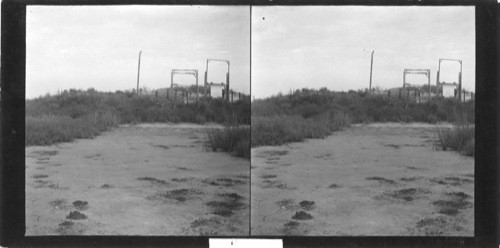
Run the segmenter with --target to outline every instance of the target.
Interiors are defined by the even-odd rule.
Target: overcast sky
[[[326,87],[333,90],[343,90],[369,88],[370,54],[375,49],[372,85],[387,88],[402,86],[403,69],[431,69],[431,84],[435,85],[439,58],[463,59],[463,87],[468,90],[475,90],[475,26],[474,7],[399,7],[326,6],[302,7],[252,7],[252,93],[256,99],[305,87],[312,88]],[[443,62],[441,81],[458,82],[459,62]],[[427,84],[427,77],[423,75],[409,75],[406,80],[414,84]]]
[[[71,88],[84,89],[92,87],[101,91],[130,90],[136,88],[138,53],[142,49],[140,84],[149,88],[159,88],[170,87],[170,73],[172,69],[199,69],[199,84],[203,86],[203,77],[207,58],[230,60],[230,85],[233,90],[250,93],[250,6],[216,6],[27,6],[26,61],[26,97],[30,98]],[[208,82],[225,82],[226,63],[210,63]],[[177,83],[190,85],[195,83],[194,76],[182,75],[175,78]]]

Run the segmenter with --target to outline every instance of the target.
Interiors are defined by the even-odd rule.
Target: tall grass
[[[466,156],[474,156],[475,150],[475,129],[474,125],[464,121],[460,121],[453,124],[452,128],[448,127],[437,126],[437,130],[438,138],[441,146],[443,147],[443,150],[450,148],[457,151]]]
[[[77,118],[75,119],[68,116],[44,115],[34,117],[30,116],[26,116],[26,136],[25,143],[27,146],[38,145],[50,145],[61,142],[68,142],[78,138],[94,138],[100,133],[110,128],[117,126],[118,124],[116,116],[108,112],[98,112],[86,115],[81,118]]]
[[[250,159],[250,128],[247,126],[242,126],[235,124],[226,124],[223,128],[219,128],[215,127],[206,129],[206,147],[215,151],[219,151],[219,150],[230,153],[235,156]]]
[[[307,138],[322,138],[352,123],[391,122],[424,122],[428,123],[447,122],[453,122],[458,119],[462,119],[467,123],[474,123],[474,101],[466,102],[460,102],[454,99],[448,99],[436,97],[427,102],[419,103],[407,102],[403,99],[398,99],[383,97],[379,95],[371,95],[363,91],[336,92],[323,88],[319,90],[307,89],[298,90],[288,95],[281,94],[264,99],[255,100],[252,104],[252,147],[263,145],[279,145],[290,142],[301,141]],[[468,146],[474,146],[469,141]]]
[[[263,145],[280,145],[291,142],[299,142],[309,138],[323,138],[330,134],[334,131],[338,131],[342,128],[350,125],[350,118],[346,115],[342,113],[336,113],[329,112],[310,118],[306,118],[296,115],[255,116],[252,117],[252,139],[251,141],[252,147]]]
[[[233,117],[238,124],[250,124],[250,101],[240,101],[233,103],[229,103],[222,99],[206,99],[202,97],[198,103],[185,104],[165,97],[157,97],[149,95],[142,95],[138,96],[130,92],[103,93],[90,89],[86,91],[78,90],[68,90],[56,95],[48,95],[26,101],[26,145],[48,145],[60,142],[72,141],[77,138],[92,138],[100,133],[120,124],[151,122],[170,122],[174,123],[185,122],[202,124],[206,122],[225,123],[228,115]]]

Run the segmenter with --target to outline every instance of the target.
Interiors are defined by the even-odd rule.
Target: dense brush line
[[[202,124],[206,122],[226,123],[230,118],[239,124],[250,124],[250,102],[239,101],[231,104],[221,99],[207,99],[201,98],[198,103],[185,104],[181,102],[175,102],[165,97],[157,97],[149,95],[138,96],[130,92],[103,93],[90,89],[86,91],[76,90],[69,90],[53,96],[47,95],[26,101],[26,145],[49,145],[60,142],[72,141],[77,138],[92,138],[104,131],[121,124],[152,122],[164,122],[177,123],[182,122]]]
[[[474,126],[475,116],[474,101],[462,102],[452,99],[447,99],[440,97],[436,97],[427,102],[419,103],[397,99],[391,99],[376,95],[371,95],[364,91],[336,92],[323,88],[319,90],[307,89],[298,90],[288,95],[281,94],[264,99],[256,100],[252,103],[252,132],[251,143],[252,147],[264,145],[279,145],[291,142],[300,142],[307,138],[322,138],[353,123],[390,122],[420,122],[431,123],[446,122],[455,123],[455,127],[451,129],[438,128],[438,135],[441,142],[444,146],[457,150],[464,154],[474,156]]]

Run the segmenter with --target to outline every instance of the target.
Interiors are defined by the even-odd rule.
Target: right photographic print
[[[251,82],[252,86],[251,149],[251,236],[474,236],[475,77],[475,10],[473,6],[426,7],[412,6],[399,7],[349,6],[313,6],[267,7],[252,7]]]

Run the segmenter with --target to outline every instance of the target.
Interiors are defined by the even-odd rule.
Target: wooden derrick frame
[[[215,59],[207,59],[206,64],[206,69],[204,77],[204,95],[206,98],[208,83],[208,68],[209,62],[223,62],[227,64],[226,83],[226,89],[225,93],[226,101],[230,102],[228,101],[231,99],[229,99],[230,79],[230,62],[229,60]]]
[[[404,69],[403,76],[403,88],[405,88],[407,84],[406,81],[406,75],[409,74],[419,74],[426,75],[428,79],[429,101],[431,98],[431,87],[430,83],[431,71],[430,69]]]
[[[440,80],[440,73],[441,63],[444,61],[454,61],[460,63],[460,69],[458,81],[458,98],[461,102],[462,84],[462,66],[463,68],[462,60],[456,59],[446,59],[440,58],[438,68],[436,80],[436,87],[442,86],[445,83],[441,83]]]
[[[198,102],[199,89],[198,88],[198,70],[194,69],[172,69],[171,74],[171,89],[175,88],[174,87],[174,75],[179,74],[183,74],[192,75],[195,77],[196,81],[196,102]],[[187,93],[187,97],[189,97],[189,93]]]

